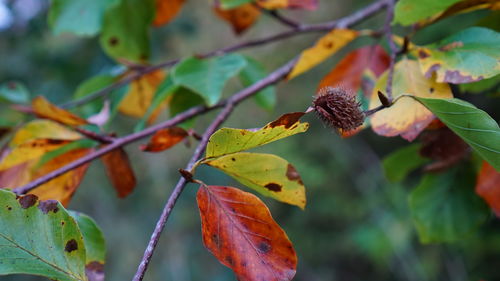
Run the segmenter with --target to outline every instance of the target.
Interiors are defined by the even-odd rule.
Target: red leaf
[[[481,169],[478,176],[476,185],[475,189],[477,194],[483,198],[493,210],[498,217],[500,217],[500,173],[493,168],[488,162],[484,161]]]
[[[318,88],[320,89],[327,86],[339,86],[353,93],[356,93],[360,87],[362,82],[362,75],[365,70],[370,70],[376,77],[380,76],[388,67],[390,58],[381,46],[376,45],[358,49],[350,53],[341,60],[331,72],[326,75],[320,83]],[[371,94],[372,89],[368,89],[364,92],[368,95]]]
[[[125,197],[132,192],[136,184],[136,179],[127,154],[122,148],[118,148],[106,154],[101,158],[105,166],[107,174],[111,181],[120,198]]]
[[[204,244],[213,255],[223,264],[231,268],[235,273],[238,279],[242,281],[285,281],[290,280],[295,276],[297,260],[293,247],[286,234],[273,219],[268,209],[261,200],[252,194],[231,187],[202,185],[198,191],[197,198],[202,224],[202,234]]]
[[[160,130],[155,133],[150,141],[147,145],[142,145],[140,150],[151,152],[158,152],[166,150],[172,147],[183,140],[189,134],[183,129],[178,127],[169,128]]]

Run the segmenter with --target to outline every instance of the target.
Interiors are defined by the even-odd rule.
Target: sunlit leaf
[[[160,26],[168,23],[174,19],[178,14],[182,8],[186,0],[155,0],[156,8],[156,12],[155,17],[153,21],[153,26]]]
[[[0,85],[0,102],[6,102],[19,104],[28,103],[30,100],[30,94],[27,88],[22,83],[14,81],[10,81]]]
[[[293,246],[286,234],[273,219],[267,207],[256,196],[232,187],[202,185],[198,191],[197,198],[202,224],[202,236],[205,247],[223,264],[233,270],[239,280],[252,281],[290,281],[294,276],[296,271],[297,259]]]
[[[499,218],[500,216],[500,172],[496,171],[488,162],[484,161],[478,176],[475,189],[476,193],[484,199]]]
[[[336,87],[339,86],[354,93],[358,91],[362,84],[363,73],[366,71],[371,71],[374,77],[379,77],[388,67],[390,58],[383,48],[378,45],[360,48],[353,51],[344,57],[321,81],[318,88],[330,86]],[[371,93],[371,88],[368,92]]]
[[[240,75],[240,79],[245,87],[247,87],[266,77],[267,73],[264,67],[257,61],[249,57],[246,57],[247,62],[247,66],[241,71]],[[257,104],[261,107],[267,110],[272,110],[276,103],[276,92],[274,87],[270,86],[261,90],[254,95],[254,99]]]
[[[449,7],[462,0],[442,0],[438,1],[430,0],[401,0],[396,3],[395,10],[395,14],[394,23],[398,23],[402,25],[409,25],[414,23],[428,18],[445,10]]]
[[[0,214],[0,260],[0,275],[19,274],[27,274],[44,276],[50,279],[64,281],[88,281],[85,273],[86,251],[82,235],[75,221],[57,201],[50,200],[46,201],[38,201],[36,196],[28,195],[17,198],[15,194],[4,190],[0,190],[0,203],[2,207]]]
[[[318,0],[255,0],[255,1],[260,7],[273,10],[276,9],[282,9],[287,8],[292,9],[296,9],[315,10],[318,6]]]
[[[158,71],[152,72],[142,76],[131,83],[128,91],[120,102],[119,109],[120,112],[127,115],[139,118],[143,117],[147,112],[153,100],[153,98],[160,84],[165,78],[165,73],[159,69]],[[153,121],[161,111],[162,107],[161,105],[149,116],[149,121]]]
[[[400,135],[407,140],[411,141],[417,137],[434,118],[434,116],[430,111],[413,99],[407,98],[402,98],[393,105],[374,114],[371,119],[371,124],[372,128],[377,134],[385,136],[395,136]],[[422,74],[416,61],[404,59],[395,65],[392,93],[395,99],[402,94],[434,99],[439,99],[452,98],[452,93],[448,84],[438,83],[431,79],[427,78]],[[370,104],[370,109],[378,107],[381,103],[377,95],[378,90],[385,94],[388,74],[386,71],[379,79],[374,88]]]
[[[204,163],[223,171],[243,184],[266,196],[273,198],[279,201],[294,205],[304,209],[306,203],[305,188],[300,176],[294,167],[287,161],[277,156],[270,154],[240,152],[220,157],[213,160],[204,161]]]
[[[500,74],[500,50],[498,47],[500,44],[500,33],[493,30],[480,27],[471,27],[453,35],[437,43],[423,47],[418,49],[418,54],[421,70],[427,77],[431,77],[434,72],[436,73],[436,81],[441,82],[445,82],[458,84],[463,83],[468,83],[492,77],[496,75]]]
[[[177,127],[170,128],[159,130],[155,133],[148,144],[141,146],[141,150],[151,152],[158,152],[166,150],[174,146],[186,138],[189,134],[184,129]]]
[[[430,159],[422,157],[419,152],[421,148],[421,144],[412,144],[399,149],[391,154],[384,158],[383,163],[384,172],[387,179],[392,182],[399,182],[405,179],[409,173],[427,163],[431,160]]]
[[[150,56],[149,28],[154,16],[154,0],[121,0],[118,4],[108,9],[105,14],[102,30],[100,36],[100,43],[104,51],[111,57],[116,60],[125,60],[133,62],[145,62]]]
[[[4,157],[0,163],[0,171],[15,166],[24,162],[40,158],[46,153],[59,148],[64,145],[71,141],[56,139],[39,139],[37,138],[20,144],[13,148],[11,152],[5,157]]]
[[[240,34],[252,26],[259,18],[261,13],[259,9],[252,4],[246,4],[230,9],[226,9],[215,6],[214,8],[216,13],[219,17],[227,22],[231,25],[233,30],[236,34]]]
[[[456,167],[441,173],[436,173],[426,174],[416,189],[413,190],[409,199],[411,212],[417,227],[420,239],[423,243],[440,242],[451,242],[460,239],[474,231],[479,225],[485,221],[489,214],[488,209],[484,203],[474,192],[475,174],[473,170],[469,167]]]
[[[85,125],[89,123],[86,120],[75,115],[70,112],[60,108],[54,105],[42,96],[38,96],[32,100],[32,108],[34,112],[38,117],[52,120],[66,125],[73,126]]]
[[[286,79],[291,79],[309,70],[315,66],[321,63],[353,40],[358,36],[358,32],[353,30],[345,29],[334,29],[317,41],[313,47],[309,48],[302,52],[298,61]]]
[[[36,139],[45,139],[70,140],[76,140],[82,138],[82,135],[64,126],[52,121],[48,120],[33,120],[22,127],[15,133],[12,139],[9,144],[12,148],[26,142]]]
[[[205,59],[200,59],[192,57],[184,60],[177,65],[172,72],[172,79],[177,84],[185,87],[202,96],[205,100],[207,105],[211,106],[217,103],[221,97],[223,89],[227,81],[245,67],[246,62],[243,56],[236,54],[231,54],[223,56]]]
[[[302,112],[298,112],[294,113],[289,113],[282,116],[276,120],[266,125],[262,128],[256,131],[251,131],[242,129],[224,128],[218,130],[211,136],[206,151],[206,158],[211,158],[229,154],[246,150],[266,144],[295,134],[304,132],[309,128],[309,124],[300,122],[299,119],[305,114]]]
[[[457,14],[474,11],[480,9],[489,9],[498,10],[500,7],[498,0],[462,0],[450,6],[445,10],[432,16],[432,17],[419,21],[418,24],[420,26],[426,26],[436,22],[440,20]]]
[[[482,158],[490,163],[496,170],[500,171],[500,129],[498,123],[485,112],[477,108],[473,105],[467,102],[457,99],[430,99],[417,97],[418,101],[420,102],[431,111],[455,133],[459,136],[475,150]]]
[[[136,186],[136,180],[135,175],[130,162],[129,158],[127,154],[122,148],[118,148],[106,154],[101,158],[103,162],[106,169],[106,172],[112,183],[117,193],[118,197],[123,198],[130,194]]]

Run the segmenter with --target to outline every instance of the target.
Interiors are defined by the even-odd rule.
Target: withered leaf
[[[153,136],[148,144],[141,146],[141,150],[149,152],[158,152],[166,150],[174,146],[180,142],[188,136],[188,132],[180,127],[173,127],[171,128],[163,129],[156,132]]]
[[[42,96],[37,96],[39,97],[34,98],[32,102],[32,108],[34,112],[38,117],[52,120],[66,125],[73,126],[85,125],[89,123],[84,119],[77,116],[70,112],[60,108],[54,105]]]
[[[117,191],[118,197],[123,198],[132,192],[136,185],[136,179],[127,154],[122,148],[118,148],[106,154],[101,158],[103,162],[106,169],[106,172],[112,183],[116,191]]]

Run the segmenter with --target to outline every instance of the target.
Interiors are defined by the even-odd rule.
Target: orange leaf
[[[152,24],[157,27],[165,24],[169,22],[175,18],[181,9],[184,4],[185,0],[155,0],[156,8],[156,15]]]
[[[226,10],[222,9],[217,5],[214,6],[214,10],[218,16],[227,22],[231,24],[233,31],[237,34],[241,34],[255,23],[259,17],[261,13],[259,9],[252,4],[245,4],[233,9]]]
[[[156,92],[158,86],[164,79],[166,75],[163,71],[159,70],[154,72],[146,74],[135,80],[130,84],[130,89],[121,102],[119,106],[119,110],[124,114],[131,116],[140,118],[146,113],[151,103]],[[150,121],[154,120],[161,110],[163,106],[160,106],[156,112],[152,114]]]
[[[498,217],[500,217],[500,173],[493,168],[488,162],[484,161],[478,177],[475,189],[477,194],[483,198],[493,210]]]
[[[158,152],[166,150],[172,147],[183,140],[189,134],[183,129],[178,127],[169,128],[160,130],[155,133],[149,143],[146,145],[141,146],[141,150],[151,152]]]
[[[49,101],[42,96],[37,96],[39,97],[34,98],[32,102],[32,107],[34,112],[38,117],[52,120],[66,125],[73,126],[85,125],[89,123],[86,120],[75,115],[50,103]]]
[[[315,10],[318,6],[318,0],[256,0],[256,3],[261,7],[267,9],[284,9],[282,8],[298,9]]]
[[[318,88],[320,89],[327,86],[340,87],[344,88],[350,92],[356,93],[360,87],[362,82],[362,75],[365,70],[370,70],[377,78],[388,68],[389,64],[390,58],[382,47],[377,45],[375,46],[369,46],[358,49],[350,53],[341,60],[330,73],[327,74],[320,83]],[[368,89],[367,93],[371,93],[371,89]]]
[[[353,30],[345,29],[334,29],[318,40],[314,46],[305,50],[302,52],[298,61],[286,79],[291,79],[305,72],[324,61],[336,52],[353,40],[358,36],[358,32]]]
[[[294,277],[296,270],[297,258],[293,247],[286,234],[273,219],[267,207],[254,195],[231,187],[202,185],[196,195],[202,223],[202,233],[204,245],[220,262],[233,270],[239,280],[252,281],[262,280],[271,281],[283,281],[290,280]]]
[[[105,166],[107,174],[111,181],[116,191],[117,191],[118,197],[123,198],[132,192],[136,184],[136,179],[127,154],[122,148],[118,148],[106,154],[101,158]]]

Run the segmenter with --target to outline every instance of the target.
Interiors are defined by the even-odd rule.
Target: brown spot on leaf
[[[104,265],[101,263],[96,261],[92,261],[85,266],[85,272],[87,277],[89,281],[104,281]]]
[[[109,43],[111,46],[115,46],[119,43],[119,39],[116,37],[110,37],[109,39]]]
[[[36,195],[32,194],[26,194],[28,195],[20,196],[18,199],[18,200],[20,204],[23,209],[26,209],[32,206],[37,202],[38,198]]]
[[[419,50],[418,54],[419,58],[424,59],[430,56],[428,53],[422,50]]]
[[[433,93],[435,89],[431,87],[429,90],[430,93]]]
[[[334,44],[332,41],[328,41],[324,42],[324,47],[328,49],[329,49],[333,48]]]
[[[262,242],[258,244],[258,248],[261,253],[265,253],[264,254],[269,252],[271,248],[271,244],[270,246],[267,242]]]
[[[459,41],[456,41],[443,46],[439,48],[439,50],[444,52],[449,51],[455,48],[463,47],[464,46],[463,42]]]
[[[264,186],[264,187],[271,191],[276,192],[280,192],[282,190],[282,186],[276,183],[269,183]]]
[[[65,251],[69,253],[78,249],[78,244],[75,239],[72,239],[68,241],[65,246]]]
[[[47,144],[56,145],[62,144],[66,142],[65,140],[55,139],[47,139]]]
[[[232,161],[236,161],[236,160],[233,156],[231,159]]]
[[[11,206],[7,206],[7,210],[10,211],[12,210],[12,207]]]
[[[469,75],[462,75],[458,70],[456,71],[446,71],[444,79],[444,83],[445,82],[457,84],[464,83],[469,83],[479,81],[483,79],[483,76],[478,76],[480,77],[474,78]]]
[[[230,256],[226,256],[225,259],[225,260],[228,264],[232,266],[233,264],[233,260]]]
[[[272,122],[268,125],[271,129],[272,128],[279,126],[283,126],[287,129],[289,128],[297,122],[298,122],[301,117],[306,113],[302,112],[293,112],[295,113],[290,113],[282,115],[280,118]]]
[[[58,202],[55,200],[48,200],[44,201],[40,201],[38,207],[44,214],[48,214],[51,211],[55,213],[57,213],[59,209],[58,206]]]
[[[65,221],[61,221],[61,226],[64,226],[65,225]]]
[[[295,168],[290,164],[288,164],[287,169],[286,176],[289,180],[294,181],[298,181],[299,184],[303,184],[303,183],[300,176]]]

